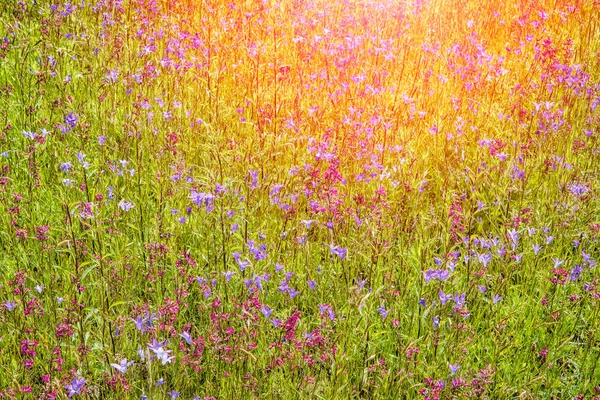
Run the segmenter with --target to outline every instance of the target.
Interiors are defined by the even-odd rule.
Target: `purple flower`
[[[186,342],[188,344],[193,344],[192,337],[189,332],[183,331],[179,336],[183,338]]]
[[[425,283],[429,283],[432,280],[438,280],[443,281],[447,280],[450,274],[450,272],[446,270],[434,270],[430,269],[427,271],[423,271],[424,275]]]
[[[383,305],[377,309],[378,312],[384,321],[386,319],[389,313],[389,311],[385,309]]]
[[[127,372],[128,367],[130,367],[135,362],[131,361],[128,362],[126,358],[122,359],[119,364],[111,364],[109,365],[116,369],[120,372],[124,374]]]
[[[330,305],[326,304],[319,304],[320,316],[323,317],[327,312],[329,319],[333,321],[335,318],[335,313]]]
[[[575,264],[573,269],[570,271],[570,275],[569,279],[572,281],[577,281],[583,271],[583,265],[581,264]]]
[[[207,208],[213,204],[215,197],[212,193],[206,192],[198,192],[192,189],[189,197],[195,205],[201,206],[204,205],[206,209]]]
[[[340,246],[338,246],[330,245],[330,253],[337,256],[341,259],[345,259],[345,258],[347,254],[347,248],[343,248]]]
[[[174,390],[171,391],[166,393],[172,398],[170,399],[175,399],[179,397],[180,396],[180,392],[177,392]]]
[[[484,268],[487,268],[492,259],[492,254],[486,253],[487,254],[482,254],[478,255],[478,260],[483,264]]]
[[[159,342],[155,339],[154,339],[151,341],[153,342],[148,345],[149,349],[155,352],[160,348],[161,348],[167,344],[167,342],[166,340]]]
[[[13,301],[7,301],[4,303],[4,307],[9,311],[12,311],[16,306],[17,304]]]
[[[569,185],[568,185],[571,193],[576,196],[581,196],[579,197],[586,195],[589,191],[589,187],[586,185],[579,183],[573,183]]]
[[[224,274],[224,275],[227,282],[229,282],[231,278],[235,273],[234,271],[227,271],[222,273]]]
[[[162,365],[164,365],[171,362],[175,357],[170,355],[171,351],[170,350],[166,350],[161,346],[157,348],[150,348],[155,354],[156,357],[161,361]]]
[[[554,258],[552,259],[554,262],[554,269],[555,269],[562,265],[563,263],[564,265],[564,260],[562,260],[558,258]]]
[[[502,296],[501,296],[497,294],[496,293],[493,297],[493,304],[494,304],[498,303],[501,299],[502,301]]]
[[[251,180],[251,182],[250,189],[256,189],[258,186],[258,171],[252,170],[250,170],[249,173]]]
[[[291,287],[288,289],[288,293],[291,299],[292,298],[296,297],[299,293],[300,295],[300,291],[295,290],[295,288]]]
[[[73,128],[78,121],[78,117],[72,110],[68,115],[64,117],[64,122],[71,128]]]
[[[310,229],[311,226],[315,223],[317,223],[317,220],[301,220],[300,222],[305,225],[306,229]]]
[[[84,169],[88,169],[90,166],[90,164],[89,163],[85,161],[86,154],[82,153],[83,152],[78,152],[77,154],[77,158],[80,163],[83,167]]]
[[[455,375],[457,371],[461,368],[458,364],[448,364],[450,371],[451,375]]]
[[[267,306],[262,306],[261,311],[263,315],[267,318],[271,318],[270,317],[272,313],[274,311]]]
[[[465,301],[466,294],[464,293],[459,295],[459,293],[455,293],[454,297],[452,298],[455,303],[455,306],[459,308],[460,308],[464,305]]]
[[[69,162],[63,162],[65,163],[61,163],[59,169],[60,167],[60,170],[66,173],[68,173],[72,167],[72,164]]]
[[[134,204],[130,202],[123,199],[118,203],[119,208],[123,209],[122,210],[127,212],[127,211],[131,210],[134,206]]]
[[[442,305],[444,305],[446,304],[448,300],[452,300],[452,295],[446,295],[443,290],[441,290],[438,292],[438,296]]]
[[[86,380],[83,378],[74,377],[71,383],[65,386],[65,388],[68,392],[68,396],[69,398],[76,394],[81,394],[81,390],[85,384]]]
[[[514,229],[512,229],[508,231],[508,236],[511,242],[512,249],[515,250],[518,246],[519,240],[519,236],[518,232]]]

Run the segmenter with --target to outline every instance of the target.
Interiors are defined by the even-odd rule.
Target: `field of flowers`
[[[600,199],[600,2],[587,0],[73,0],[0,0],[0,399],[482,399],[600,399]]]

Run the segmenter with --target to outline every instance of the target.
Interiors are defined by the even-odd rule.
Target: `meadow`
[[[600,253],[600,1],[585,0],[0,0],[0,399],[600,399],[600,281],[597,263]]]

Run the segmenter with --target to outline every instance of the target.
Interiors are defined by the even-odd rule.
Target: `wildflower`
[[[569,280],[573,281],[577,281],[583,271],[583,265],[581,264],[575,264],[574,268],[570,271],[570,275]]]
[[[262,314],[267,318],[269,318],[271,315],[273,310],[271,309],[267,306],[263,306],[261,309]]]
[[[300,222],[305,225],[306,229],[310,229],[310,228],[313,224],[317,222],[316,220],[301,220]]]
[[[68,115],[64,117],[64,122],[71,128],[73,128],[78,121],[79,118],[78,117],[72,110]]]
[[[165,350],[161,347],[156,351],[155,352],[157,358],[161,361],[162,365],[164,365],[171,362],[175,357],[174,356],[170,356],[171,351],[169,350]]]
[[[121,360],[119,364],[111,364],[109,365],[116,369],[120,372],[124,374],[126,373],[128,368],[135,362],[131,361],[127,361],[127,359],[125,358]]]
[[[250,188],[252,190],[257,188],[258,186],[258,171],[252,170],[250,170],[249,173],[251,179],[251,183]]]
[[[589,185],[587,185],[580,183],[573,183],[568,185],[570,191],[573,195],[581,197],[585,196],[589,191]]]
[[[179,336],[183,338],[185,340],[187,344],[192,344],[193,342],[192,337],[188,332],[184,331],[179,335]]]
[[[139,330],[143,333],[145,333],[147,330],[146,319],[142,318],[141,316],[137,316],[135,320],[133,320],[138,330]]]
[[[123,199],[118,203],[119,208],[123,209],[122,210],[127,212],[127,211],[131,210],[134,206],[134,204],[130,202]]]
[[[67,173],[71,170],[72,166],[73,165],[69,162],[63,162],[65,163],[61,163],[59,167],[61,171]]]
[[[461,368],[458,364],[448,364],[451,374],[451,375],[455,375],[457,371]]]
[[[389,311],[385,309],[383,305],[376,309],[384,321],[387,318]]]
[[[86,154],[82,153],[83,152],[78,152],[77,157],[78,160],[84,169],[87,169],[92,165],[85,161]]]
[[[189,197],[195,205],[202,206],[203,204],[206,208],[207,207],[211,206],[214,201],[215,197],[212,193],[206,192],[198,192],[194,190],[191,190],[191,193]]]
[[[447,280],[450,274],[450,272],[446,270],[435,270],[429,269],[428,271],[424,271],[423,273],[424,275],[425,283],[429,283],[432,280],[438,280],[443,281]]]
[[[172,398],[170,399],[175,399],[179,397],[180,396],[180,392],[177,392],[174,390],[171,391],[166,393]]]
[[[86,381],[84,378],[80,378],[74,377],[71,383],[65,386],[65,388],[68,392],[68,396],[69,398],[76,394],[81,394],[81,390],[83,387]]]
[[[452,300],[452,295],[446,295],[443,290],[440,290],[438,294],[438,296],[442,305],[445,305],[448,300]]]
[[[161,361],[162,365],[164,365],[171,362],[175,357],[170,355],[171,351],[170,350],[166,350],[162,347],[166,344],[166,341],[158,343],[154,338],[153,343],[149,345],[150,350],[154,352],[155,356]]]
[[[454,297],[452,298],[457,308],[461,308],[464,305],[465,301],[466,294],[464,292],[463,294],[455,293]]]
[[[485,254],[478,255],[478,260],[483,264],[484,268],[487,268],[492,259],[492,254],[487,253]]]
[[[497,294],[496,293],[493,297],[493,304],[494,304],[498,303],[501,299],[502,301],[502,296],[501,296]]]
[[[512,250],[515,250],[518,246],[519,240],[519,236],[518,232],[514,229],[508,231],[508,236],[511,242]]]
[[[9,311],[12,311],[16,306],[17,304],[13,301],[7,301],[4,303],[4,307]]]
[[[326,304],[319,304],[320,314],[321,317],[324,317],[326,312],[328,315],[329,319],[333,321],[335,318],[335,313],[330,305]]]
[[[348,249],[347,248],[343,248],[340,246],[338,246],[330,245],[330,253],[337,256],[341,259],[343,259],[346,257]]]
[[[22,133],[25,137],[31,140],[34,140],[36,135],[34,132],[27,131],[23,130]]]

